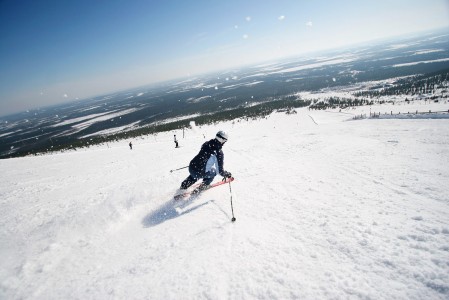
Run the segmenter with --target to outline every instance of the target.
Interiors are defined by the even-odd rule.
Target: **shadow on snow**
[[[189,213],[208,204],[212,204],[216,206],[226,217],[226,218],[230,218],[229,214],[219,205],[213,200],[209,200],[205,202],[196,205],[185,210],[183,209],[190,205],[199,196],[192,196],[185,200],[178,200],[176,201],[172,199],[168,201],[164,204],[144,217],[142,221],[143,226],[147,228],[155,226],[167,221]]]
[[[172,199],[162,205],[158,208],[147,215],[142,221],[143,226],[149,228],[147,227],[152,227],[160,224],[164,222],[169,220],[191,212],[205,205],[209,204],[212,200],[199,204],[185,210],[182,209],[186,207],[191,204],[196,197],[191,197],[186,200],[178,200],[176,201]]]

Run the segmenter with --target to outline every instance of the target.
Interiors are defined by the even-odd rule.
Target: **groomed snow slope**
[[[127,141],[70,153],[1,160],[0,203],[0,299],[356,299],[449,299],[449,120],[371,120],[347,121],[352,115],[369,109],[364,107],[342,113],[300,109],[296,115],[274,114],[265,120],[229,123],[187,130],[184,140],[181,131],[133,140],[134,149],[130,150]],[[185,169],[172,173],[168,170],[186,166],[206,139],[212,138],[219,129],[229,131],[230,139],[224,148],[226,167],[237,179],[231,184],[236,222],[231,222],[230,192],[228,184],[208,191],[199,197],[176,208],[171,196],[188,173]],[[177,134],[182,148],[174,149],[173,134]],[[388,111],[391,107],[375,107]]]

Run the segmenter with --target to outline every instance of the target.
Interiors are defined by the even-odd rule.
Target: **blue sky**
[[[248,1],[244,0],[172,1],[79,0],[75,1],[19,0],[0,0],[0,115],[81,99],[100,94],[161,81],[297,55],[332,48],[355,44],[367,41],[440,28],[449,27],[449,1],[445,0],[364,0],[342,0],[338,1],[306,0],[287,1],[283,0]]]

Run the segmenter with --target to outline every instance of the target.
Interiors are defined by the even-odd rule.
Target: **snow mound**
[[[222,123],[216,126],[196,126],[183,132],[169,132],[134,140],[132,151],[126,141],[63,154],[0,160],[2,179],[0,183],[0,299],[124,299],[391,299],[447,299],[449,295],[449,167],[449,123],[443,119],[410,120],[366,119],[360,121],[344,122],[370,108],[361,107],[350,111],[311,111],[298,108],[298,114],[272,114],[268,119]],[[197,198],[180,204],[174,203],[172,197],[187,174],[186,168],[170,174],[169,170],[186,166],[205,140],[212,138],[220,128],[233,136],[224,147],[226,169],[232,172],[236,179],[231,185],[236,222],[231,222],[230,192],[228,184],[209,190]],[[174,149],[173,134],[177,135],[182,148]]]

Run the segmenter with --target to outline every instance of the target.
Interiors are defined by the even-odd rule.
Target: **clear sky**
[[[383,38],[430,30],[449,26],[449,0],[295,0],[225,0],[177,0],[144,1],[106,0],[0,0],[0,116],[25,110],[84,98],[100,94],[171,79],[296,55]]]

